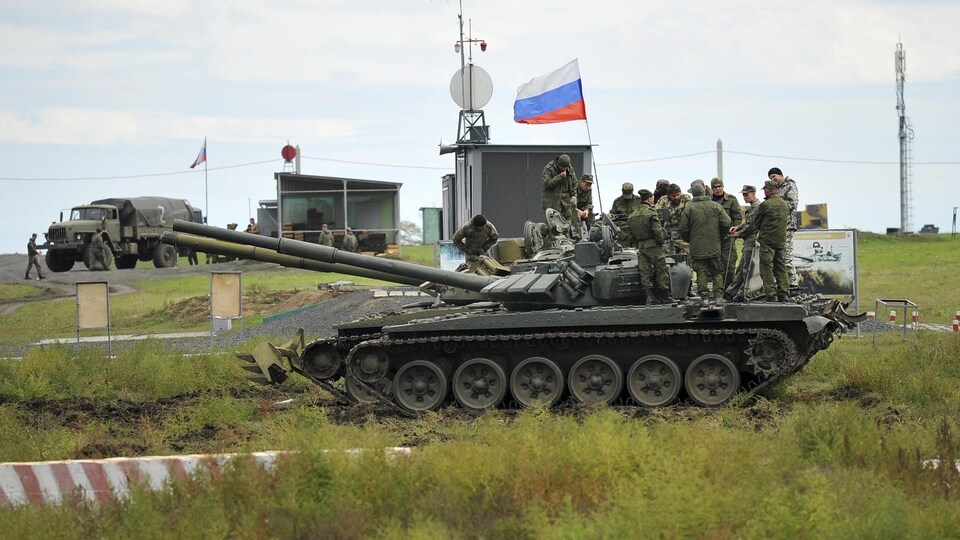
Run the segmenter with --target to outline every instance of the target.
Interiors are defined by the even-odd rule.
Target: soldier
[[[658,201],[662,196],[666,195],[670,184],[669,180],[661,179],[657,181],[653,195],[654,197],[654,201]]]
[[[453,244],[459,250],[465,254],[467,263],[478,263],[481,255],[487,255],[487,250],[495,244],[499,237],[495,226],[491,223],[481,214],[477,214],[467,223],[462,226],[453,236]]]
[[[799,285],[798,278],[794,264],[793,245],[793,237],[798,228],[797,217],[797,212],[799,201],[798,189],[795,181],[789,177],[785,177],[780,168],[774,167],[768,171],[768,178],[777,183],[779,190],[779,196],[787,203],[789,210],[787,221],[786,238],[784,248],[784,259],[787,265],[790,287],[796,289]]]
[[[667,194],[658,199],[655,205],[654,209],[667,209],[671,218],[663,223],[664,227],[676,230],[679,225],[679,220],[685,206],[692,199],[689,195],[683,194],[679,185],[671,183],[668,187]],[[677,240],[675,243],[677,250],[682,253],[689,253],[689,244],[682,240]]]
[[[25,281],[30,279],[29,275],[32,267],[35,266],[37,270],[38,280],[46,279],[45,278],[42,273],[41,267],[39,263],[39,253],[36,244],[37,233],[33,233],[27,244],[28,264],[25,275]]]
[[[610,212],[612,214],[620,214],[626,216],[630,215],[639,208],[642,202],[634,196],[634,188],[633,184],[629,182],[622,183],[622,195],[614,200]]]
[[[350,227],[346,227],[344,237],[343,239],[342,250],[355,253],[358,252],[358,240]]]
[[[260,234],[260,229],[254,218],[250,218],[249,223],[245,231],[252,234]]]
[[[728,284],[725,299],[734,300],[742,297],[741,290],[745,285],[750,273],[753,254],[756,242],[756,229],[752,227],[748,229],[744,226],[739,234],[736,233],[738,225],[732,225],[731,230],[731,236],[742,238],[742,251],[740,260],[733,277],[733,281]],[[757,199],[755,186],[744,185],[741,191],[745,204],[743,224],[749,224],[756,208],[755,203]]]
[[[722,302],[724,281],[723,270],[720,264],[720,251],[721,239],[729,234],[730,218],[721,206],[706,196],[704,186],[696,184],[689,189],[693,197],[680,215],[679,229],[682,238],[689,243],[693,269],[696,274],[697,288],[700,296],[705,299],[709,297],[709,283],[713,283],[712,297],[715,301]]]
[[[332,247],[334,243],[334,237],[333,232],[329,230],[327,225],[323,224],[320,232],[319,239],[319,244],[327,246]]]
[[[570,157],[566,154],[562,154],[546,164],[542,172],[542,211],[553,208],[570,223],[570,235],[575,238],[579,237],[578,231],[573,229],[579,229],[579,216],[574,202],[577,197],[576,191],[575,172],[571,165]]]
[[[91,236],[89,248],[89,269],[92,271],[104,271],[109,269],[109,264],[106,260],[106,248],[102,235],[103,229],[98,227],[95,234]]]
[[[743,221],[743,215],[739,203],[734,195],[725,193],[723,180],[715,176],[711,181],[712,196],[712,200],[721,205],[731,220],[731,228],[740,225]],[[721,237],[721,265],[724,270],[724,281],[727,285],[733,281],[733,276],[737,263],[737,255],[733,250],[734,239],[728,234]]]
[[[580,221],[586,228],[587,233],[595,222],[593,211],[592,192],[593,177],[589,174],[583,174],[580,178],[576,192],[577,200],[576,207],[578,211]]]
[[[750,222],[739,228],[734,228],[734,234],[745,236],[755,229],[757,246],[760,252],[760,273],[767,302],[787,302],[788,296],[789,280],[787,266],[784,257],[789,209],[788,204],[778,195],[779,186],[774,180],[767,180],[764,185],[765,200],[751,213]]]
[[[638,198],[640,202],[638,208],[628,217],[628,224],[632,237],[636,239],[636,244],[641,285],[644,289],[646,297],[646,305],[653,305],[657,303],[671,303],[675,301],[670,294],[670,281],[663,248],[664,242],[664,232],[657,213],[653,209],[653,195],[649,190],[641,189]]]

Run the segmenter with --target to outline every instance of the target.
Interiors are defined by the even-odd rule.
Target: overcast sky
[[[450,97],[449,82],[461,63],[452,46],[458,38],[458,2],[433,0],[269,1],[6,0],[0,14],[0,185],[5,197],[0,219],[0,253],[23,252],[30,232],[42,233],[63,209],[99,198],[150,195],[182,197],[203,208],[206,196],[203,168],[188,169],[207,137],[210,223],[246,222],[259,200],[276,198],[273,173],[283,168],[280,150],[287,142],[302,147],[302,173],[401,182],[401,219],[420,222],[419,207],[441,205],[441,175],[453,171],[454,155],[437,155],[440,138],[456,139],[458,108]],[[587,144],[587,124],[519,125],[511,117],[517,87],[578,57],[603,206],[608,208],[625,180],[650,189],[659,177],[688,186],[691,179],[716,176],[716,139],[724,142],[724,175],[729,192],[745,183],[761,184],[769,167],[778,166],[798,183],[802,204],[828,203],[830,226],[879,231],[900,225],[898,126],[894,52],[899,39],[907,55],[906,111],[913,124],[913,226],[934,223],[949,232],[953,208],[960,204],[956,183],[960,162],[960,5],[953,0],[855,1],[688,0],[684,2],[528,0],[464,0],[464,19],[490,47],[473,58],[493,78],[493,97],[484,110],[495,144]]]

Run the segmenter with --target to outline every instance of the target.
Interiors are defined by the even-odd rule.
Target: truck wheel
[[[92,252],[92,245],[88,243],[83,252],[83,260],[87,269],[93,270],[95,265],[97,270],[100,270],[100,264],[95,264],[95,257]],[[102,270],[110,270],[111,264],[113,263],[114,259],[113,253],[107,248],[105,248],[105,263],[103,266]]]
[[[115,259],[115,266],[119,269],[131,269],[135,268],[139,257],[135,254],[131,255],[123,255]]]
[[[156,268],[166,268],[175,266],[177,261],[177,255],[176,250],[172,245],[166,244],[160,244],[155,247],[153,254],[153,261]]]
[[[45,261],[46,265],[50,271],[58,273],[68,271],[72,269],[75,262],[72,257],[64,256],[69,254],[55,250],[48,250],[45,256]]]

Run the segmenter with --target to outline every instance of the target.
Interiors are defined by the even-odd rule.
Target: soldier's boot
[[[646,298],[646,305],[648,306],[657,305],[658,303],[657,299],[652,288],[645,288],[644,290]]]
[[[778,302],[787,302],[789,301],[788,296],[786,293],[778,293],[776,297]]]
[[[673,298],[669,289],[664,289],[659,297],[660,302],[664,304],[673,304],[677,302],[676,299]]]
[[[764,301],[770,303],[774,303],[778,302],[778,299],[776,295],[767,295]]]

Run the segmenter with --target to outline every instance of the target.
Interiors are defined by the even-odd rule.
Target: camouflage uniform
[[[578,218],[586,225],[587,231],[593,226],[595,219],[593,213],[592,190],[588,191],[584,191],[579,185],[578,183],[576,191],[577,200],[576,207],[579,211],[585,210],[589,213],[586,218]]]
[[[614,200],[610,213],[613,214],[621,214],[626,216],[630,216],[631,214],[645,204],[632,194],[626,195],[622,195]]]
[[[734,271],[737,265],[737,254],[732,248],[735,239],[727,235],[721,237],[721,265],[724,270],[724,282],[728,283],[732,282]],[[724,208],[731,221],[731,227],[739,226],[743,221],[743,213],[736,197],[729,193],[725,193],[720,197],[712,196],[712,200]]]
[[[498,233],[495,227],[492,223],[488,222],[482,227],[474,227],[472,222],[467,222],[453,235],[453,243],[459,250],[465,254],[468,261],[478,260],[479,256],[487,254],[487,250],[495,244],[499,238]]]
[[[798,278],[794,264],[793,245],[793,238],[798,226],[796,214],[799,202],[799,198],[798,189],[795,181],[786,175],[783,183],[779,185],[779,196],[787,203],[789,210],[787,218],[786,237],[783,255],[787,265],[790,286],[794,287],[798,286]]]
[[[730,218],[720,205],[712,201],[710,196],[705,195],[692,198],[680,215],[679,226],[681,237],[690,244],[693,271],[697,274],[697,288],[701,297],[707,297],[708,283],[712,281],[714,285],[713,294],[716,299],[722,299],[724,280],[723,269],[720,265],[720,253],[721,239],[729,233]]]
[[[577,196],[575,192],[578,181],[572,165],[567,167],[566,176],[561,176],[560,161],[561,155],[546,164],[542,172],[542,211],[552,208],[557,211],[575,228],[579,228],[579,217],[576,211],[576,206],[573,202]]]
[[[751,222],[742,230],[741,234],[749,234],[753,228],[756,232],[756,239],[760,253],[760,275],[763,282],[764,292],[768,299],[775,296],[786,296],[789,288],[787,264],[784,258],[787,226],[790,211],[788,205],[777,193],[773,193],[764,200],[751,215]]]
[[[679,220],[684,208],[692,199],[690,195],[686,194],[681,194],[680,202],[675,205],[670,201],[668,195],[664,195],[658,200],[654,206],[655,209],[665,209],[669,210],[670,216],[670,220],[663,223],[665,228],[670,228],[677,229],[679,225]],[[676,240],[675,244],[678,252],[689,254],[689,244],[682,240]]]
[[[34,234],[28,241],[27,245],[28,263],[24,279],[30,279],[29,277],[31,269],[35,266],[37,270],[38,279],[44,279],[39,262],[39,253],[37,249],[35,239],[36,235]]]
[[[354,252],[354,253],[358,251],[358,239],[350,229],[347,229],[345,232],[342,245],[342,250],[350,252]]]
[[[95,271],[108,270],[109,265],[105,263],[105,255],[106,247],[103,239],[101,233],[97,232],[92,235],[89,246],[90,257],[89,258],[89,269]]]
[[[319,244],[326,246],[332,247],[334,244],[334,236],[332,232],[328,229],[326,225],[323,225],[321,230],[319,234]]]
[[[727,291],[730,295],[735,296],[739,293],[741,288],[745,285],[749,276],[750,267],[757,236],[756,228],[752,226],[753,216],[757,207],[754,203],[744,207],[744,221],[745,225],[739,230],[739,236],[742,240],[742,249],[741,258],[734,274],[732,282],[727,287]]]
[[[628,227],[636,241],[641,286],[645,289],[655,289],[659,292],[668,292],[670,288],[670,281],[663,250],[664,238],[664,231],[657,214],[649,204],[641,203],[638,208],[628,217]]]

